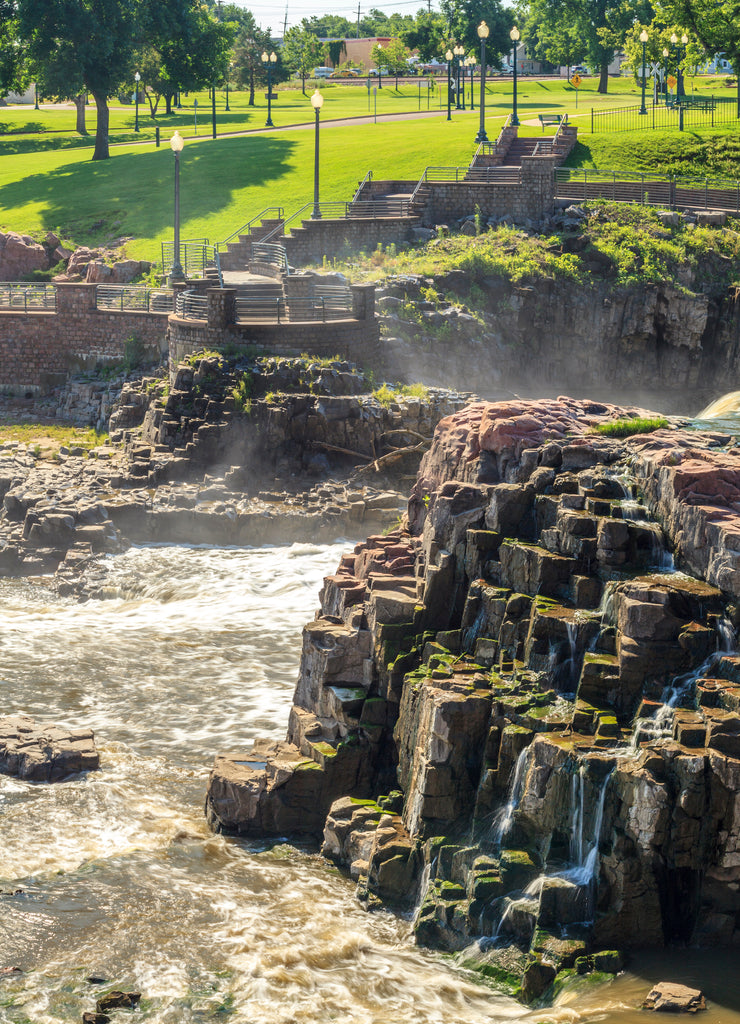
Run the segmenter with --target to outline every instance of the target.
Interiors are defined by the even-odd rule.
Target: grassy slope
[[[630,132],[586,136],[579,142],[567,161],[568,166],[641,172],[672,173],[681,176],[699,175],[722,176],[737,179],[740,168],[740,128],[727,126],[721,129],[705,129],[701,131],[652,131]]]
[[[172,156],[165,144],[161,149],[139,144],[113,147],[111,161],[92,163],[88,149],[37,149],[45,140],[12,138],[0,142],[0,228],[35,233],[53,229],[75,244],[97,244],[130,235],[128,253],[135,257],[157,259],[160,242],[172,235]],[[301,129],[211,140],[203,123],[199,139],[188,142],[181,158],[182,238],[206,237],[220,242],[263,209],[279,203],[290,213],[311,200],[313,184],[313,132]],[[418,178],[426,165],[466,165],[472,155],[479,111],[456,112],[450,122],[440,118],[339,127],[328,124],[329,118],[367,101],[365,87],[327,88],[321,139],[321,197],[326,200],[350,198],[359,179],[371,168],[376,177]],[[661,132],[587,136],[571,160],[582,165],[631,169],[680,167],[683,173],[703,160],[713,173],[730,173],[740,134]],[[564,82],[522,80],[518,105],[523,119],[549,107],[563,109],[574,93]],[[489,135],[493,138],[510,102],[511,83],[496,82],[487,101]],[[273,116],[278,124],[290,101],[291,116],[314,117],[308,101],[298,90],[282,94]],[[623,78],[609,83],[625,101],[634,102],[635,85]],[[0,111],[5,124],[36,118],[36,111]],[[73,118],[73,110],[40,111],[48,123]],[[244,115],[243,96],[233,98],[234,118]],[[252,125],[262,123],[264,108],[249,112]],[[391,104],[392,89],[383,88],[384,102]],[[131,109],[113,115],[133,119]],[[594,80],[587,80],[586,89],[595,89]],[[614,104],[615,94],[601,100]],[[415,85],[403,87],[417,95]],[[582,106],[593,97],[582,95]],[[686,147],[693,148],[690,162]]]

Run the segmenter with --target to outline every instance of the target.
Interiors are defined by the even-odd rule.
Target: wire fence
[[[715,126],[734,122],[739,119],[738,103],[735,97],[689,96],[672,104],[646,103],[646,113],[641,113],[642,107],[638,104],[607,110],[591,110],[591,133],[608,133],[641,130],[681,130]]]

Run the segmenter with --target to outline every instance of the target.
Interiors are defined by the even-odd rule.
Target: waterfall
[[[615,609],[618,581],[607,581],[600,602],[595,614],[602,619],[603,626],[616,626],[616,620]]]
[[[437,858],[436,857],[431,861],[426,863],[423,869],[420,880],[415,904],[411,914],[411,920],[415,925],[422,907],[433,871],[435,867]]]
[[[492,842],[497,846],[501,845],[512,824],[514,812],[519,804],[524,786],[529,756],[532,749],[531,745],[522,749],[516,761],[509,792],[509,798],[507,804],[497,813],[492,826]]]
[[[675,571],[674,559],[672,553],[665,548],[665,538],[662,529],[658,524],[650,524],[643,524],[653,527],[650,531],[650,564],[662,572],[671,572]]]
[[[602,784],[596,806],[592,834],[588,847],[584,856],[583,844],[581,839],[580,860],[574,867],[558,874],[580,886],[589,885],[596,876],[598,862],[599,842],[603,821],[604,810],[608,784],[613,774],[613,770],[606,775]],[[583,799],[584,778],[581,778],[581,799]],[[583,765],[579,774],[584,771],[585,765]],[[581,808],[581,822],[583,822],[582,813]]]
[[[730,621],[726,619],[720,619],[717,624],[718,642],[718,653],[722,654],[733,653],[737,653],[737,637],[736,632]]]
[[[573,864],[580,864],[583,859],[583,831],[585,790],[584,779],[586,766],[582,763],[578,772],[573,774],[571,780],[571,800],[572,814],[570,848],[570,857]]]

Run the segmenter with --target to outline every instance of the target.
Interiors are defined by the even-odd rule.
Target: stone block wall
[[[70,373],[93,367],[100,363],[114,363],[124,360],[126,340],[132,335],[137,337],[156,359],[167,348],[167,313],[156,313],[98,310],[95,305],[95,284],[57,284],[57,311],[20,312],[0,309],[0,387],[19,393],[42,393],[65,380]]]
[[[304,266],[308,264],[321,264],[324,257],[330,258],[359,250],[374,251],[381,242],[384,246],[410,240],[412,228],[420,222],[417,217],[379,218],[367,218],[304,220],[301,227],[293,229],[293,233],[280,240],[285,246],[291,266]]]
[[[529,219],[537,222],[553,212],[554,172],[556,158],[552,156],[530,156],[522,158],[520,184],[457,182],[429,182],[426,187],[429,196],[422,219],[425,226],[457,220],[470,214],[478,207],[484,217],[500,217],[508,214],[519,220]]]

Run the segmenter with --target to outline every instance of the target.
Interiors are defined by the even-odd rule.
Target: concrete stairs
[[[247,234],[240,234],[236,240],[227,242],[226,250],[222,252],[220,257],[222,270],[231,271],[243,270],[247,268],[252,257],[252,243],[263,241],[271,232],[282,225],[283,220],[275,218],[267,218],[252,226]],[[278,242],[282,240],[282,234],[278,233],[274,240]]]

